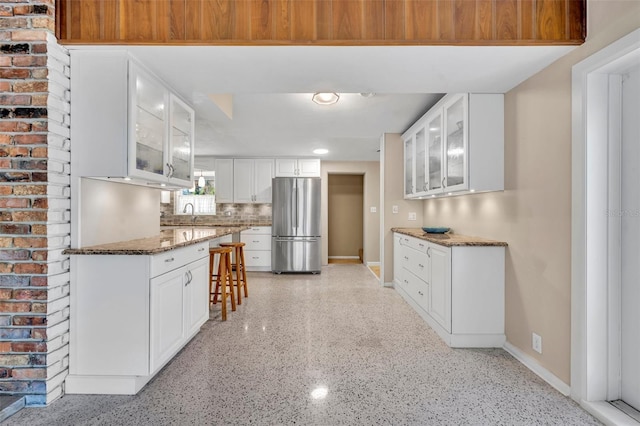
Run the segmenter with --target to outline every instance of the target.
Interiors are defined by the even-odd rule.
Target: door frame
[[[341,171],[331,171],[327,173],[327,213],[328,211],[328,202],[330,193],[329,178],[332,175],[361,176],[362,176],[362,196],[363,200],[362,211],[362,251],[363,249],[362,263],[367,267],[366,256],[366,239],[367,237],[365,215],[366,217],[366,200],[365,196],[366,192],[366,172],[350,171],[343,172]],[[328,246],[330,237],[329,233],[328,216],[327,214],[327,260],[331,257],[328,252]]]
[[[619,73],[640,60],[640,28],[625,36],[575,65],[572,70],[572,229],[571,364],[571,397],[592,414],[607,424],[638,424],[606,402],[619,394],[620,352],[620,308],[620,279],[614,263],[619,255],[614,248],[619,238],[619,226],[616,234],[616,221],[611,221],[608,212],[620,208],[619,179],[610,179],[610,172],[620,148],[620,125],[613,125],[620,116],[621,81]]]

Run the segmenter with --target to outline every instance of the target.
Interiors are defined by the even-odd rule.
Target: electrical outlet
[[[392,208],[392,213],[396,214],[399,213],[399,207],[397,205],[393,205]]]
[[[375,206],[371,206],[373,207],[370,207],[370,211],[371,213],[375,213],[377,212],[377,208]]]
[[[533,350],[541,354],[542,354],[542,337],[535,333],[532,333],[532,346]]]
[[[417,212],[409,212],[408,216],[408,220],[413,221],[417,220],[416,213]]]

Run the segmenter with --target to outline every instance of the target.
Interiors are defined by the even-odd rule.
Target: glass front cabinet
[[[153,187],[188,188],[192,187],[194,134],[194,111],[174,93],[168,86],[125,51],[74,51],[70,53],[74,76],[71,82],[71,112],[74,118],[74,124],[71,128],[71,137],[76,143],[72,160],[72,175],[79,177],[89,177]]]
[[[504,190],[504,117],[503,94],[468,94],[447,94],[402,135],[405,145],[405,198],[422,198],[455,195],[484,191]]]

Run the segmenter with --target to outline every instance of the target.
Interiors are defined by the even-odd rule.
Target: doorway
[[[364,174],[328,174],[328,263],[363,263],[364,256],[363,251],[364,183]]]
[[[573,70],[573,150],[572,277],[572,360],[571,395],[587,410],[606,423],[621,424],[640,424],[640,340],[639,317],[637,308],[640,304],[640,267],[637,260],[640,256],[640,192],[637,183],[640,179],[640,30],[636,30],[576,65]]]

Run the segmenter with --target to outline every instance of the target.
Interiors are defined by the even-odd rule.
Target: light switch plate
[[[409,212],[408,216],[408,220],[413,221],[417,220],[416,216],[416,212]]]
[[[399,207],[397,205],[393,205],[392,208],[392,213],[397,214],[399,211]]]

